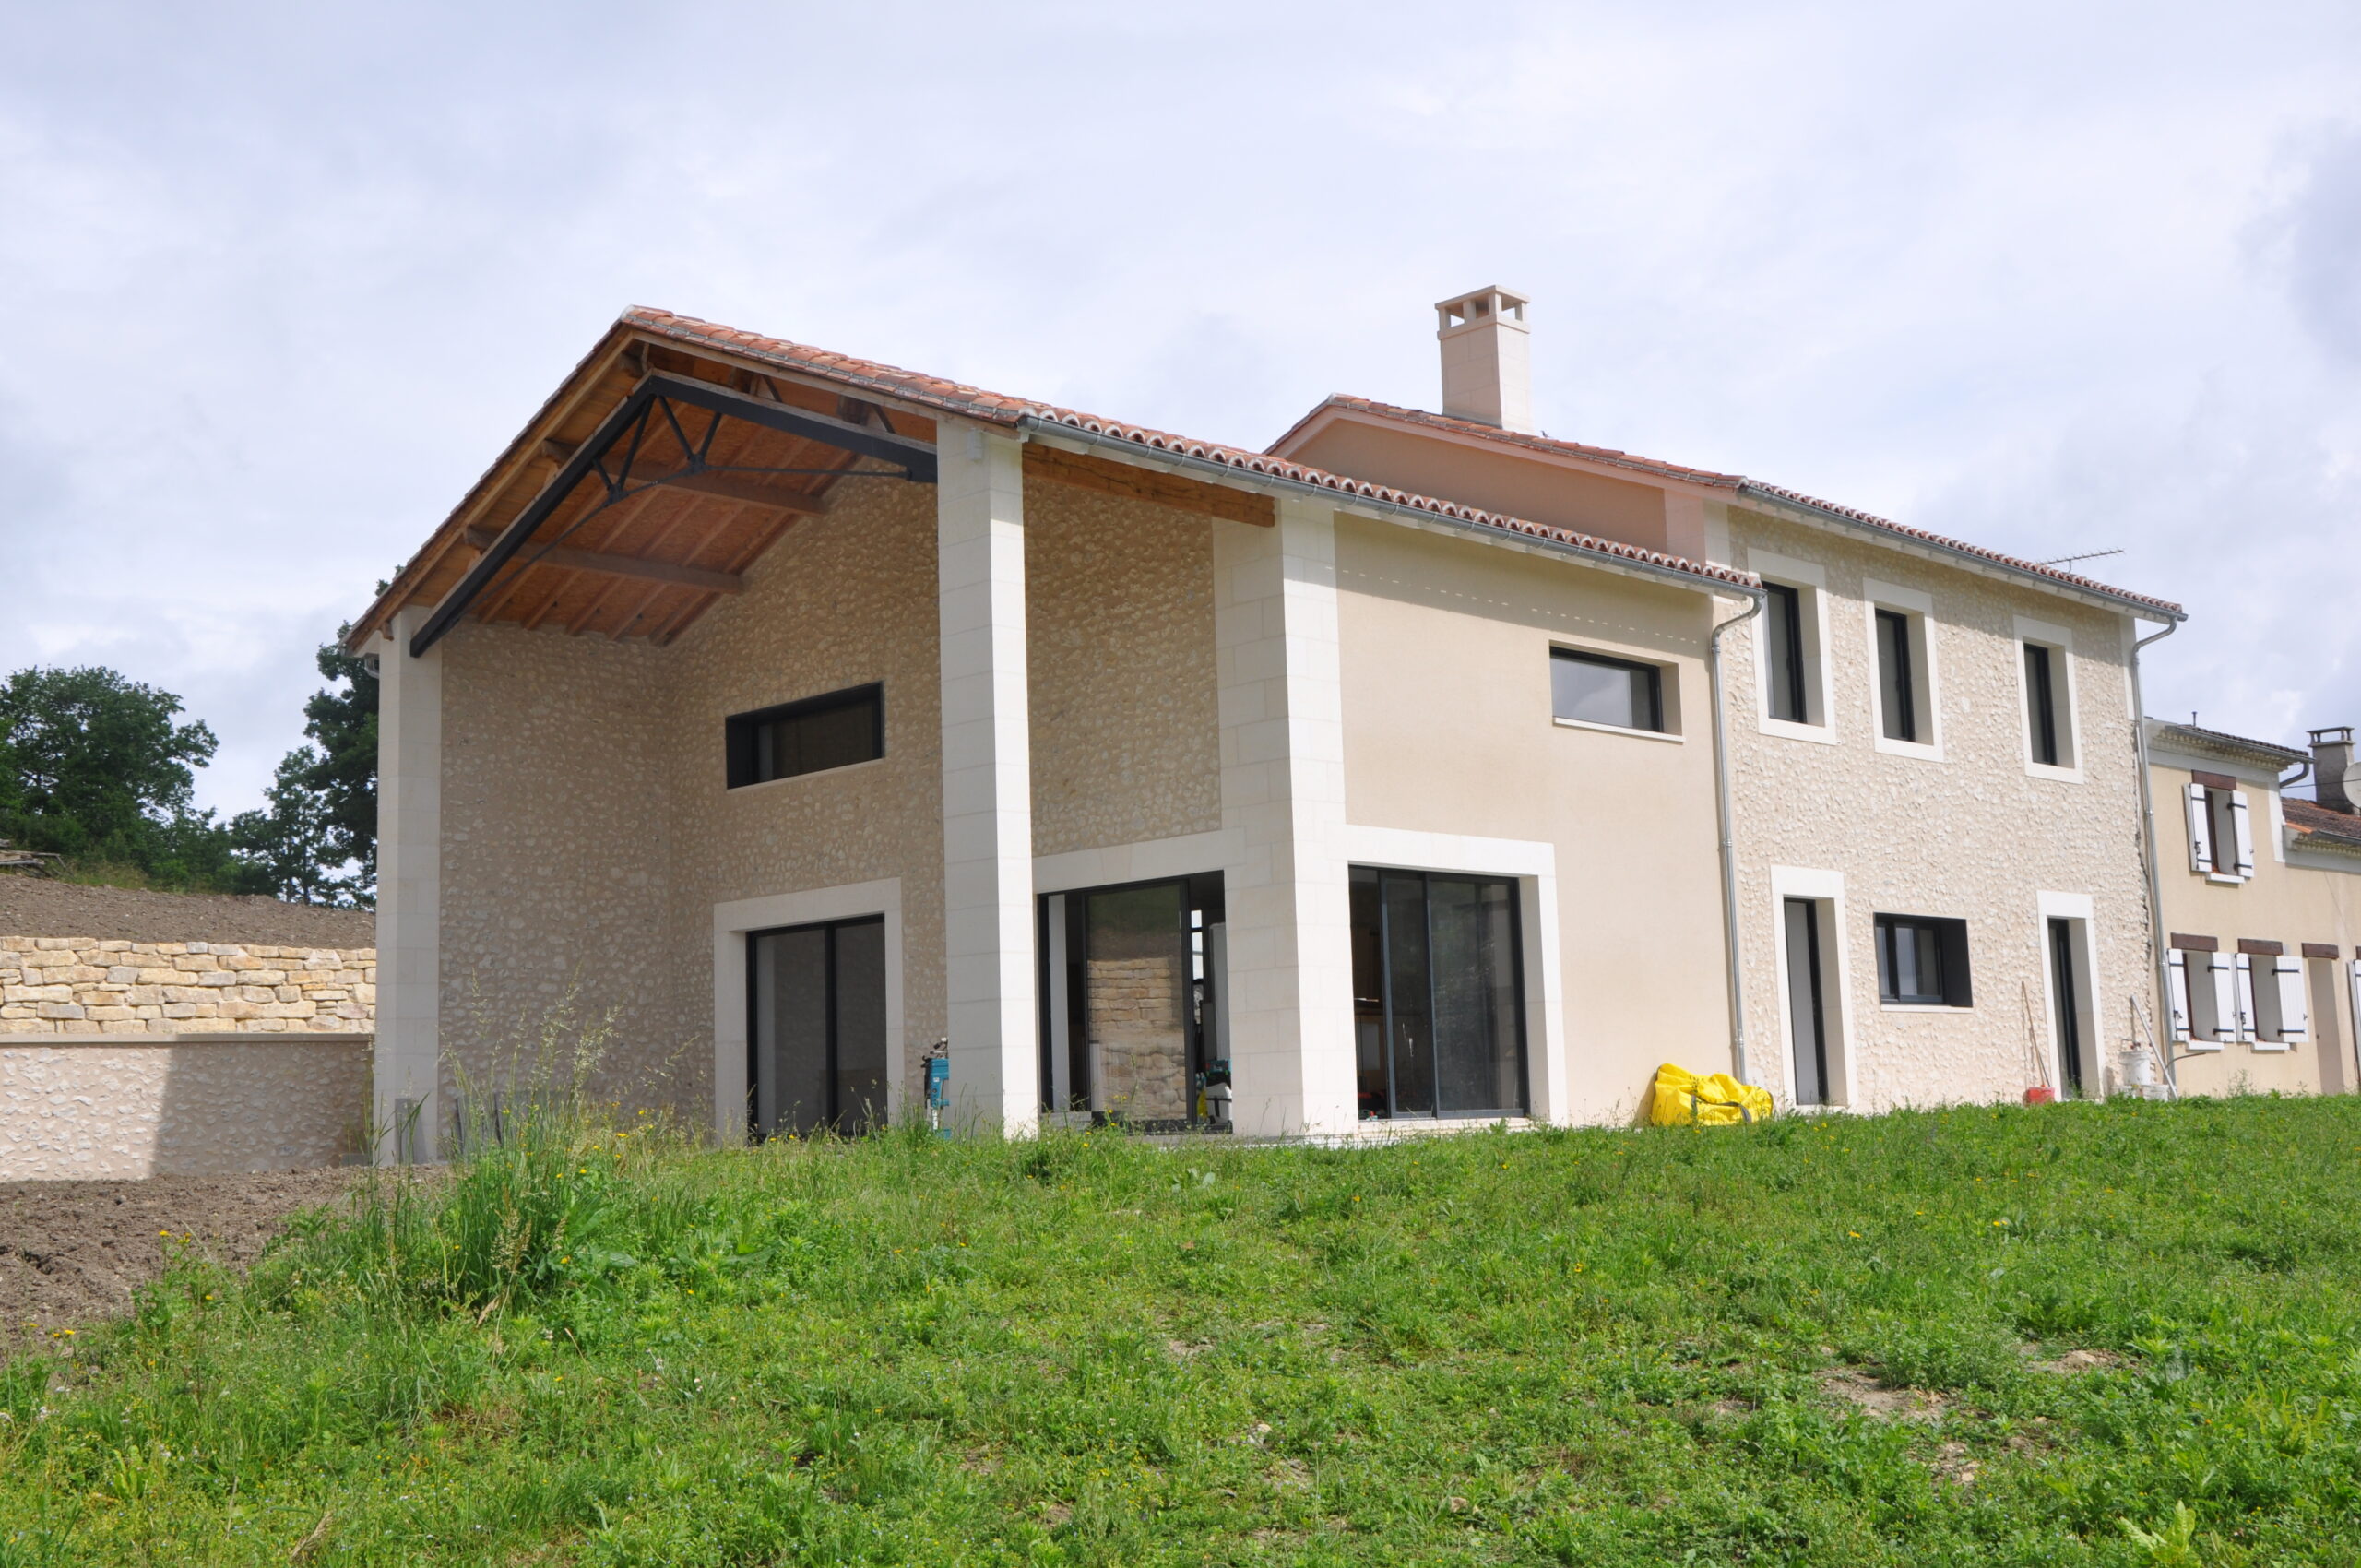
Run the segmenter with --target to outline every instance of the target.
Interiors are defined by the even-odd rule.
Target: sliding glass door
[[[1364,1117],[1455,1117],[1528,1113],[1517,886],[1513,880],[1355,866],[1350,877],[1360,1111]]]
[[[1220,1053],[1213,991],[1222,948],[1221,879],[1216,875],[1057,893],[1042,897],[1042,1104],[1047,1111],[1124,1123],[1145,1131],[1172,1130],[1203,1121],[1203,1076]]]
[[[887,1121],[887,1054],[884,921],[873,918],[749,933],[749,1125],[754,1139],[825,1131],[859,1133]]]

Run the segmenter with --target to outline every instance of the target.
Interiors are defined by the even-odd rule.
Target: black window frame
[[[1796,587],[1765,579],[1762,584],[1769,597],[1766,602],[1766,644],[1772,648],[1774,665],[1785,664],[1766,683],[1766,711],[1773,719],[1801,724],[1810,724],[1808,679],[1803,632],[1803,590]],[[1783,695],[1793,713],[1781,712]],[[1775,606],[1784,615],[1773,615],[1772,607]]]
[[[1880,725],[1883,738],[1904,743],[1920,744],[1916,693],[1916,651],[1910,612],[1880,606],[1874,611],[1877,630]]]
[[[1554,665],[1557,660],[1592,665],[1644,676],[1649,723],[1639,725],[1602,725],[1608,729],[1630,729],[1636,732],[1667,733],[1663,688],[1665,670],[1661,665],[1620,658],[1580,648],[1553,647],[1549,652]],[[1553,682],[1552,716],[1572,723],[1598,724],[1598,720],[1584,719],[1558,712]]]
[[[761,944],[767,938],[819,932],[824,937],[825,1028],[823,1078],[826,1102],[813,1127],[789,1135],[806,1137],[811,1130],[824,1129],[841,1136],[860,1135],[889,1124],[893,1041],[886,1041],[886,1064],[878,1104],[860,1106],[869,1115],[862,1121],[842,1097],[843,1012],[838,956],[840,933],[848,928],[875,926],[884,933],[885,917],[881,913],[749,931],[742,934],[746,985],[746,1074],[744,1114],[748,1144],[757,1146],[781,1134],[776,1127],[764,1127],[759,1113],[764,1026],[759,1004],[760,987],[757,973]]]
[[[1533,1115],[1532,1044],[1525,1027],[1529,999],[1523,951],[1525,938],[1522,884],[1514,877],[1465,873],[1435,872],[1356,863],[1348,868],[1348,885],[1373,900],[1374,925],[1361,919],[1370,906],[1355,910],[1355,942],[1374,941],[1373,954],[1356,953],[1354,983],[1357,1042],[1357,1099],[1362,1122],[1396,1122],[1523,1119]],[[1435,993],[1431,979],[1434,952],[1432,885],[1439,880],[1504,890],[1508,929],[1505,956],[1510,992],[1515,1104],[1501,1106],[1445,1106],[1442,1075],[1432,1054],[1437,1031]],[[1406,887],[1416,884],[1420,924],[1415,937],[1424,991],[1417,1001],[1398,994],[1397,952],[1393,942],[1394,911],[1388,886]],[[1405,1017],[1424,1024],[1429,1046],[1422,1096],[1430,1104],[1406,1108],[1396,1050],[1396,1023]],[[1359,1082],[1358,1028],[1373,1012],[1378,1029],[1378,1087]],[[1362,962],[1363,957],[1374,957],[1374,973]]]
[[[2056,767],[2065,766],[2058,720],[2056,682],[2058,650],[2047,645],[2029,641],[2023,643],[2027,715],[2032,759],[2036,765]]]
[[[828,771],[882,759],[885,754],[885,721],[883,682],[875,682],[730,716],[725,721],[725,762],[726,788],[733,790]],[[759,738],[763,730],[781,722],[842,711],[866,704],[871,707],[872,727],[869,756],[788,772],[761,775],[758,768]]]
[[[1969,1009],[1973,1004],[1972,979],[1966,921],[1959,918],[1880,913],[1873,916],[1880,999],[1882,1004],[1901,1005],[1932,1005]],[[1915,934],[1922,929],[1934,932],[1939,988],[1904,994],[1897,988],[1895,948],[1903,931]]]

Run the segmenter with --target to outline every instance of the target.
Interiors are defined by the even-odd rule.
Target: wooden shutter
[[[2237,1011],[2236,1020],[2236,1039],[2251,1044],[2258,1037],[2258,1014],[2256,1003],[2256,984],[2252,956],[2242,953],[2235,956],[2234,981]]]
[[[2235,870],[2237,876],[2244,878],[2253,876],[2255,865],[2248,801],[2244,790],[2230,793],[2230,802],[2235,837]]]
[[[2200,873],[2211,873],[2214,868],[2213,837],[2206,788],[2192,782],[2184,789],[2192,869]]]
[[[2218,952],[2209,955],[2214,1012],[2214,1039],[2218,1041],[2234,1041],[2240,1038],[2237,990],[2231,956]]]
[[[2185,953],[2175,948],[2167,953],[2167,1000],[2169,1010],[2169,1035],[2174,1042],[2185,1042],[2190,1039],[2190,1013],[2189,980]],[[2356,995],[2361,997],[2361,963],[2355,963]]]
[[[2278,998],[2280,1039],[2292,1043],[2308,1039],[2308,1014],[2304,961],[2292,956],[2281,956],[2272,960]]]

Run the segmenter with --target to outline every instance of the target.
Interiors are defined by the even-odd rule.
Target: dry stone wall
[[[78,937],[0,936],[0,1036],[324,1032],[365,1034],[374,1030],[375,950],[333,949],[202,943],[141,943]]]

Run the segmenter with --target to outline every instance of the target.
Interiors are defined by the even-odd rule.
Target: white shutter
[[[2280,1039],[2292,1042],[2303,1041],[2308,1038],[2308,1017],[2304,961],[2299,957],[2281,956],[2273,960],[2279,1004]]]
[[[2190,1039],[2190,1014],[2189,981],[2185,953],[2175,948],[2167,953],[2167,994],[2170,1039],[2177,1043]],[[2361,996],[2361,963],[2355,963],[2355,996]]]
[[[2235,873],[2241,878],[2252,877],[2255,864],[2248,800],[2245,791],[2231,792],[2230,798],[2235,840],[2236,860]]]
[[[2230,955],[2215,952],[2210,956],[2210,968],[2214,1006],[2214,1039],[2219,1041],[2234,1041],[2241,1038],[2236,971]]]
[[[2235,956],[2235,988],[2237,1008],[2235,1037],[2241,1042],[2253,1042],[2258,1037],[2255,979],[2251,956],[2241,953]]]
[[[2211,873],[2214,869],[2212,827],[2205,787],[2192,782],[2184,789],[2192,869],[2200,873]]]

